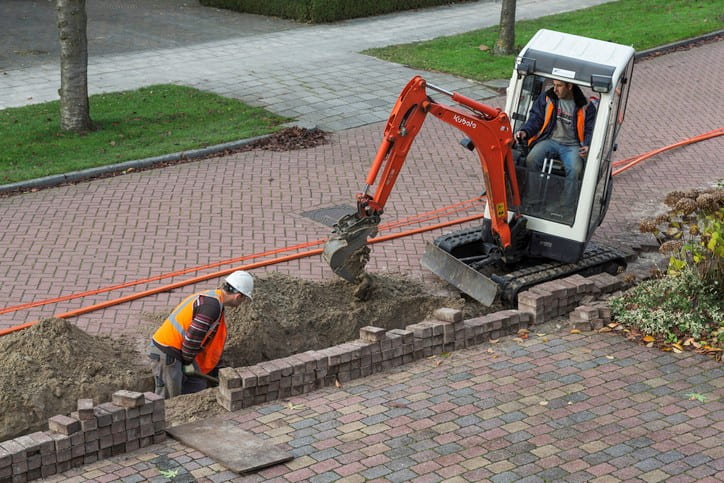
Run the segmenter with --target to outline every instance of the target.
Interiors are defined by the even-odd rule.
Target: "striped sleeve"
[[[215,322],[221,317],[221,306],[216,298],[200,295],[194,303],[193,312],[193,320],[186,331],[182,345],[182,355],[184,364],[190,364],[202,348],[202,343],[208,334],[209,341],[216,332]],[[214,326],[212,334],[208,332]]]

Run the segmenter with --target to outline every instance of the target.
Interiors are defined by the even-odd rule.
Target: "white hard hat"
[[[235,271],[226,278],[225,282],[231,286],[235,290],[251,299],[254,285],[254,281],[251,275],[245,271]]]

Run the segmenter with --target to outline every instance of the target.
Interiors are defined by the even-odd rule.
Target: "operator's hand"
[[[524,141],[527,137],[527,132],[523,130],[522,130],[515,132],[514,136],[517,141]]]
[[[579,150],[579,155],[583,158],[587,157],[589,150],[589,146],[581,146]]]

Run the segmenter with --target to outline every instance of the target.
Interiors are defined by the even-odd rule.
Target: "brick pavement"
[[[722,481],[724,477],[724,450],[720,442],[724,425],[724,369],[721,364],[690,353],[677,355],[644,348],[613,334],[572,334],[547,323],[526,341],[518,342],[510,339],[424,360],[333,388],[278,402],[261,405],[220,416],[293,454],[294,460],[244,476],[235,475],[203,454],[172,440],[65,472],[47,481],[165,481],[159,470],[176,470],[176,481],[220,482],[301,481],[319,482],[406,481],[424,482],[453,481]],[[690,398],[691,392],[705,395],[705,403]]]

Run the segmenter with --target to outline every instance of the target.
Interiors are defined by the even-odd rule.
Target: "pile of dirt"
[[[257,277],[253,301],[226,312],[228,335],[223,363],[228,366],[241,367],[310,350],[325,348],[359,338],[359,328],[368,325],[391,329],[422,321],[439,307],[462,308],[468,318],[493,310],[454,294],[442,295],[432,294],[422,285],[401,276],[374,275],[371,296],[367,301],[357,300],[353,294],[356,287],[344,281],[312,282],[277,273]],[[152,390],[152,380],[146,357],[135,348],[147,344],[147,334],[139,335],[137,340],[94,337],[62,319],[47,319],[25,330],[0,338],[0,437],[0,441],[46,428],[47,419],[57,414],[68,414],[76,409],[78,398],[92,398],[96,404],[110,400],[111,394],[120,389],[139,391]],[[224,410],[215,401],[215,389],[184,396],[166,401],[167,423],[173,425],[211,416]],[[154,330],[166,315],[157,314],[147,328]]]
[[[93,399],[95,403],[109,401],[113,392],[126,387],[144,391],[152,390],[150,374],[146,368],[139,365],[137,351],[129,349],[126,341],[91,336],[66,320],[52,318],[43,320],[27,329],[0,338],[0,441],[38,430],[47,429],[47,419],[58,414],[67,414],[77,409],[77,400],[81,398]]]

